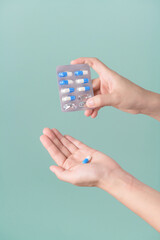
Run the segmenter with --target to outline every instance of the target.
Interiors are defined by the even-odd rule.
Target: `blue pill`
[[[90,156],[88,156],[81,162],[84,164],[88,163],[91,159],[93,157],[89,155]]]
[[[75,76],[82,76],[83,75],[83,71],[77,71],[73,74],[75,74]]]
[[[80,84],[83,83],[88,83],[89,82],[88,78],[83,78],[85,79],[78,79],[77,78],[76,83]]]
[[[67,101],[74,101],[76,98],[76,96],[66,96],[62,98],[62,101],[66,102]]]
[[[62,80],[58,83],[61,85],[66,85],[73,84],[73,80]]]
[[[86,87],[80,87],[76,89],[79,91],[89,91],[90,89],[90,87],[88,86],[84,86]]]
[[[69,90],[70,92],[74,92],[74,88],[70,88]]]
[[[86,70],[82,70],[84,71],[76,71],[74,72],[75,76],[80,76],[88,74],[88,71]]]
[[[68,85],[68,80],[63,80],[58,83],[61,85]]]
[[[88,163],[90,161],[88,160],[90,159],[86,158],[81,162],[84,164]]]
[[[88,83],[89,80],[86,78],[84,79],[84,83]]]
[[[65,88],[60,90],[62,91],[60,92],[65,93],[69,93],[70,91],[70,93],[73,92],[74,92],[74,88]]]
[[[72,76],[72,72],[62,72],[58,73],[58,75],[59,77],[63,77]]]
[[[88,87],[87,85],[85,88],[85,91],[89,91],[90,89],[89,85]]]
[[[72,102],[73,101],[77,98],[74,96],[70,96]]]

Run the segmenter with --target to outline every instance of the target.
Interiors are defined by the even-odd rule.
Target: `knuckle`
[[[59,140],[63,143],[61,144],[67,144],[68,142],[65,136],[64,136]]]

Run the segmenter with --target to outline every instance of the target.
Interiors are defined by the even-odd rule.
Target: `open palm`
[[[50,170],[55,173],[57,177],[61,180],[77,185],[82,186],[98,186],[99,183],[103,176],[109,174],[111,171],[119,166],[114,160],[102,153],[89,147],[81,142],[68,135],[63,136],[57,129],[52,129],[46,128],[43,130],[43,134],[40,138],[42,143],[47,150],[58,166],[54,165],[50,167]],[[90,162],[87,164],[83,164],[82,161],[89,155],[92,157]]]

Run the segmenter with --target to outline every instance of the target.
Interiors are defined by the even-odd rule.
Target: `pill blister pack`
[[[90,69],[89,65],[85,64],[77,64],[75,65],[67,65],[59,66],[56,68],[58,81],[59,93],[61,105],[61,109],[63,112],[67,112],[83,110],[89,109],[90,108],[86,107],[86,103],[87,99],[88,99],[94,95],[93,92],[91,77]]]

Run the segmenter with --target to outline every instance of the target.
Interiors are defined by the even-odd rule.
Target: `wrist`
[[[134,181],[134,177],[128,173],[120,167],[119,167],[109,172],[111,173],[106,175],[108,176],[105,176],[100,180],[99,185],[98,187],[106,191],[113,196],[118,199],[120,199],[126,191],[131,189]]]
[[[146,90],[144,90],[143,101],[142,99],[143,105],[143,106],[140,112],[140,114],[144,114],[154,118],[160,121],[160,94],[156,93]]]

